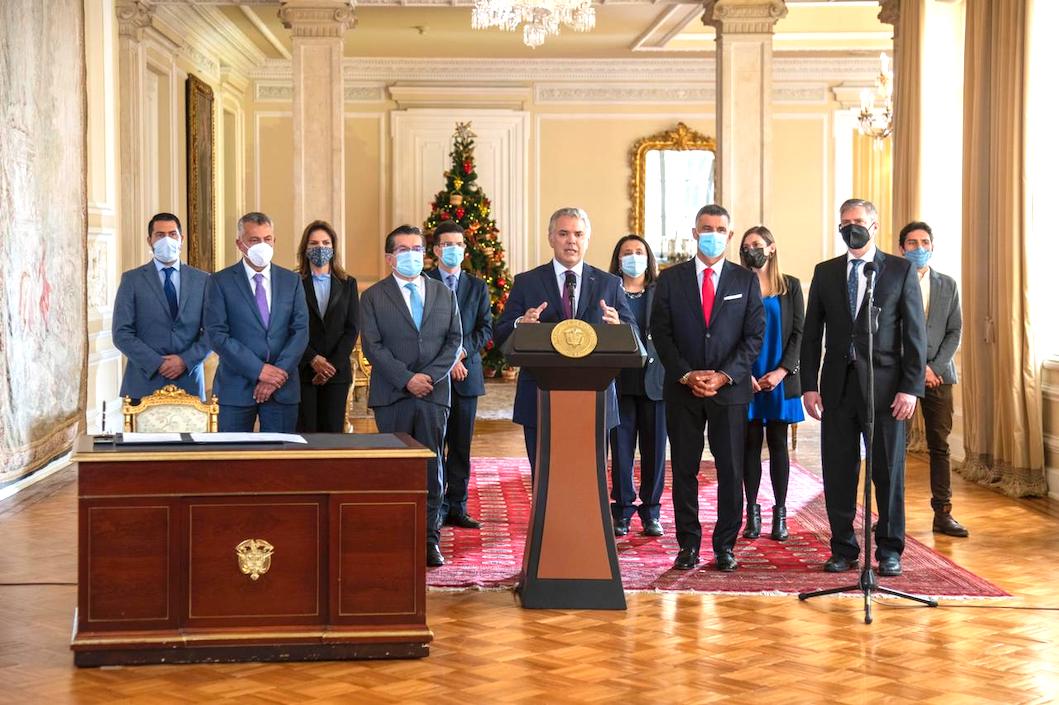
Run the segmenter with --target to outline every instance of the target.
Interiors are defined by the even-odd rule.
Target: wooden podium
[[[118,664],[426,657],[432,636],[425,619],[425,536],[426,462],[433,455],[405,434],[306,435],[309,444],[239,445],[116,445],[81,436],[75,450],[79,487],[78,604],[71,647],[78,667]]]
[[[630,325],[594,325],[575,320],[554,324],[521,325],[512,336],[507,358],[532,375],[538,387],[537,464],[520,588],[521,603],[525,608],[626,609],[626,605],[617,556],[607,490],[607,467],[606,390],[621,368],[642,366],[646,357]]]

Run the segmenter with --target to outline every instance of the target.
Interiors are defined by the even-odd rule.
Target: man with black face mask
[[[876,206],[866,200],[850,199],[840,207],[840,231],[849,251],[816,266],[809,293],[801,354],[803,403],[808,414],[822,421],[821,436],[824,491],[831,532],[831,556],[823,567],[828,573],[856,569],[860,550],[853,527],[859,474],[861,440],[867,415],[866,394],[868,379],[868,324],[874,323],[875,432],[872,453],[874,487],[879,518],[875,535],[880,576],[899,576],[905,540],[904,487],[905,423],[915,411],[916,398],[924,394],[926,333],[922,299],[915,267],[906,258],[887,255],[877,249],[873,238],[878,229]],[[865,264],[874,263],[875,292],[872,310],[867,306]]]

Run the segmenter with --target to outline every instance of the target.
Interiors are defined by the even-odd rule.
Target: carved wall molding
[[[310,3],[303,4],[295,0],[284,0],[278,14],[284,26],[291,30],[292,37],[309,38],[341,38],[347,30],[356,26],[356,17],[350,0],[314,0]]]
[[[753,33],[772,33],[776,22],[786,16],[788,11],[784,0],[705,0],[704,5],[703,21],[704,25],[716,27],[720,34]]]
[[[118,23],[119,35],[133,38],[138,41],[142,39],[144,30],[150,26],[156,9],[153,5],[141,0],[118,0],[115,7],[115,12]]]
[[[698,102],[712,102],[715,96],[715,87],[707,84],[677,87],[661,86],[654,84],[631,85],[625,84],[607,86],[586,83],[582,84],[546,84],[536,86],[535,99],[536,103],[597,103],[642,104]]]

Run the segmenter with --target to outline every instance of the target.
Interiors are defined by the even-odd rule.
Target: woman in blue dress
[[[761,351],[752,366],[752,386],[755,393],[749,406],[744,458],[744,487],[747,505],[747,519],[743,537],[753,539],[760,537],[762,521],[758,495],[762,472],[762,439],[768,444],[770,473],[775,505],[773,509],[771,539],[781,541],[788,539],[785,504],[789,479],[788,426],[804,420],[798,371],[804,320],[803,295],[799,279],[780,272],[775,238],[765,226],[756,226],[746,231],[741,241],[740,254],[742,263],[758,275],[766,317],[766,328]]]

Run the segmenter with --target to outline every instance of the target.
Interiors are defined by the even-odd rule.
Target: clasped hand
[[[700,370],[690,372],[685,383],[691,390],[694,395],[698,397],[711,397],[716,395],[718,390],[728,382],[727,376],[722,372],[710,370]]]
[[[415,373],[406,385],[406,389],[413,395],[418,398],[423,398],[433,392],[433,382],[429,375],[422,373]]]

